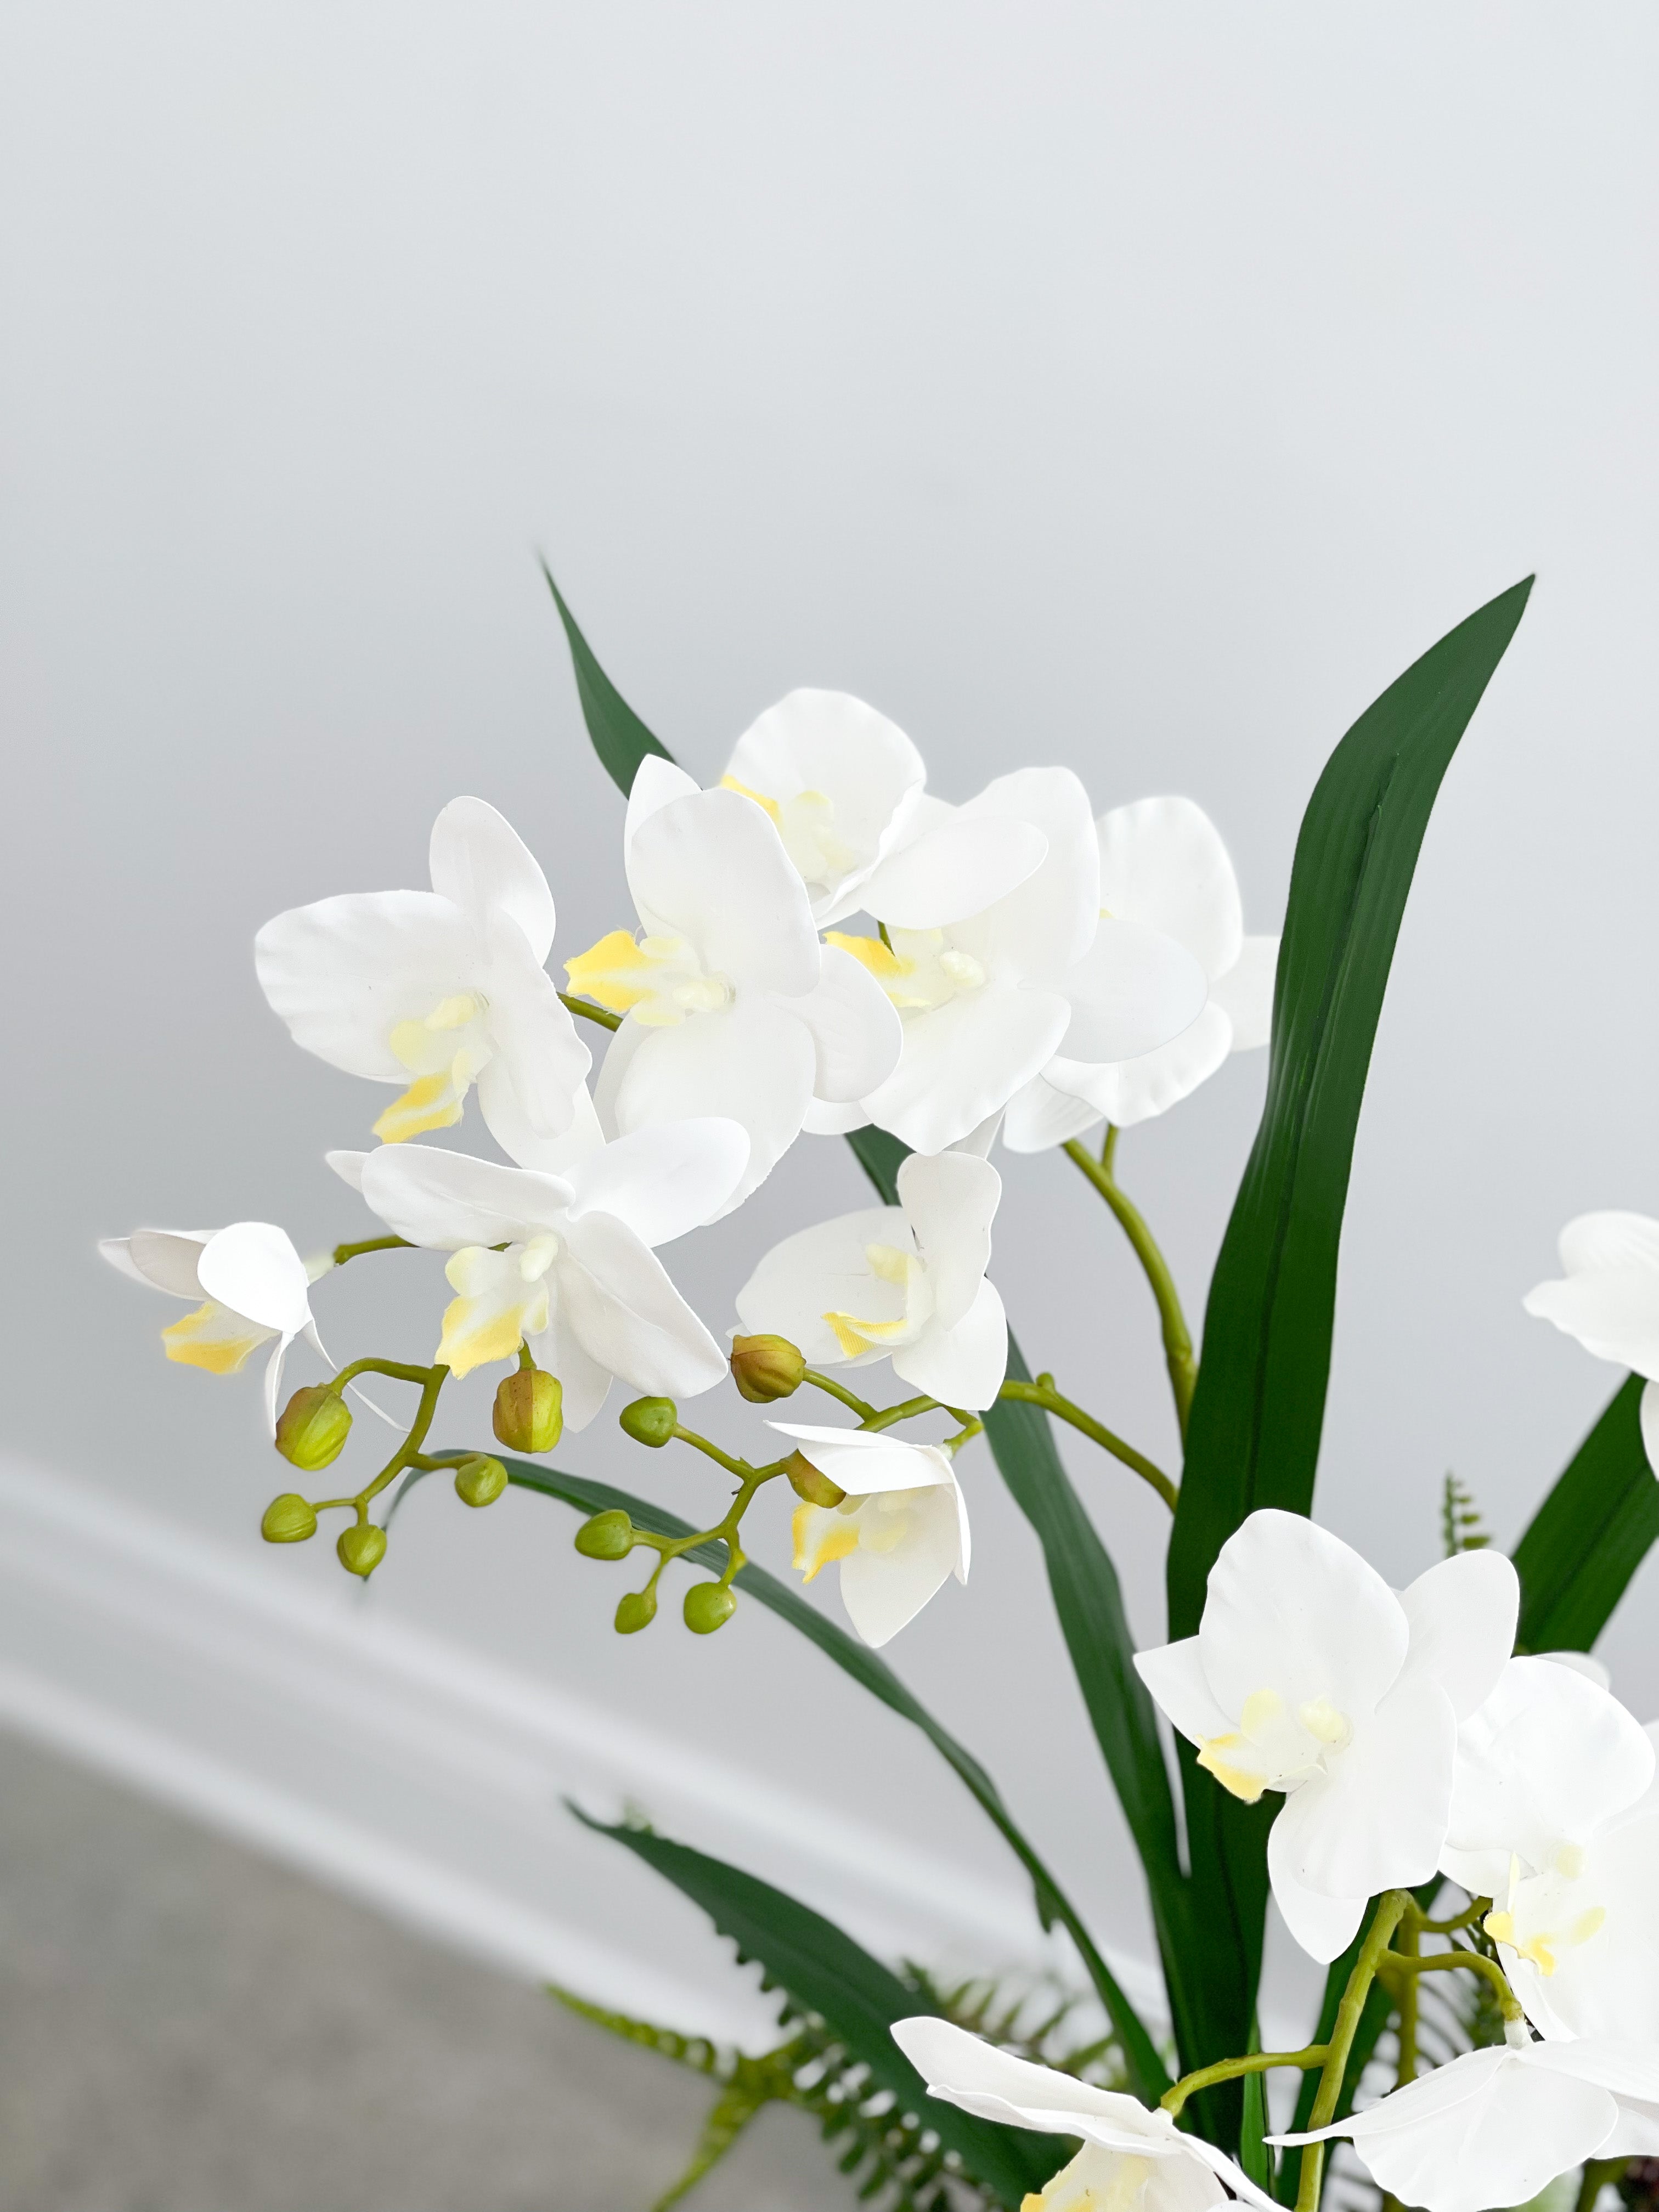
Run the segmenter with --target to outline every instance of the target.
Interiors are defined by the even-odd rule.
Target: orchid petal
[[[1060,985],[1073,1005],[1073,1016],[1060,1050],[1066,1059],[1091,1064],[1112,1063],[1136,1058],[1166,1044],[1189,1029],[1205,1008],[1209,987],[1201,964],[1176,938],[1139,922],[1109,916],[1101,920],[1089,950],[1064,975]]]
[[[1026,882],[1041,867],[1048,850],[1047,836],[1034,823],[1018,818],[998,821],[957,811],[935,822],[913,842],[902,845],[876,868],[862,887],[861,906],[893,928],[926,930],[958,924]]]
[[[1006,1106],[1010,1097],[1048,1062],[1070,1018],[1069,1004],[1057,993],[1025,990],[991,983],[918,1017],[907,1024],[902,1055],[895,1073],[863,1102],[877,1125],[900,1137],[918,1152],[935,1153],[952,1146]]]
[[[814,1081],[815,1047],[806,1026],[775,1001],[742,998],[721,1010],[698,1015],[675,1027],[641,1031],[637,1024],[626,1023],[610,1049],[614,1055],[631,1028],[640,1041],[630,1041],[620,1079],[611,1092],[616,1124],[621,1134],[652,1124],[710,1116],[734,1120],[747,1132],[751,1148],[747,1167],[725,1210],[729,1212],[762,1182],[799,1132]],[[597,1103],[603,1118],[607,1085],[602,1076]]]
[[[1223,975],[1237,963],[1243,941],[1242,910],[1236,874],[1224,842],[1211,820],[1195,803],[1183,797],[1152,798],[1111,811],[1099,818],[1100,904],[1112,915],[1147,925],[1176,939],[1200,961],[1208,979]]]
[[[1024,1155],[1039,1152],[1079,1139],[1102,1121],[1102,1113],[1088,1101],[1058,1090],[1043,1075],[1032,1078],[1009,1101],[1002,1129],[1002,1139],[1008,1151]]]
[[[814,1097],[808,1102],[802,1126],[804,1133],[817,1135],[844,1135],[870,1125],[868,1112],[860,1102],[834,1105]]]
[[[929,2014],[896,2021],[890,2030],[895,2041],[924,2078],[929,2093],[986,2118],[1042,2132],[1065,2135],[1084,2134],[1102,2147],[1163,2160],[1188,2155],[1194,2147],[1162,2111],[1152,2112],[1125,2093],[1107,2090],[1009,2053],[949,2021]]]
[[[416,1245],[447,1250],[521,1242],[560,1227],[574,1194],[569,1182],[533,1170],[506,1166],[471,1156],[410,1144],[380,1147],[364,1164],[362,1188],[366,1200],[388,1227]]]
[[[1245,936],[1240,957],[1225,973],[1211,980],[1210,1002],[1228,1017],[1232,1027],[1231,1051],[1257,1048],[1269,1044],[1280,939],[1276,936]]]
[[[764,1256],[737,1296],[736,1310],[747,1334],[779,1334],[795,1344],[812,1366],[845,1364],[848,1354],[825,1316],[830,1312],[859,1315],[879,1322],[901,1318],[906,1304],[902,1287],[875,1276],[866,1255],[871,1245],[910,1249],[911,1232],[902,1208],[870,1208],[813,1225],[783,1240]],[[853,1362],[862,1365],[884,1355],[878,1346]]]
[[[1308,1816],[1308,1808],[1297,1812],[1300,1801],[1321,1786],[1316,1781],[1288,1796],[1269,1833],[1267,1849],[1268,1872],[1274,1901],[1290,1934],[1301,1949],[1321,1964],[1328,1964],[1346,1950],[1360,1927],[1369,1902],[1369,1893],[1349,1898],[1331,1896],[1314,1888],[1297,1875],[1295,1865],[1303,1822]]]
[[[1274,1826],[1269,1863],[1276,1881],[1282,1872],[1298,1887],[1359,1904],[1386,1888],[1416,1886],[1432,1876],[1446,1834],[1458,1730],[1449,1698],[1437,1682],[1407,1671],[1372,1715],[1355,1720],[1352,1740],[1329,1764],[1328,1771],[1292,1790]],[[1334,1953],[1316,1954],[1328,1963]]]
[[[1644,1449],[1650,1468],[1659,1476],[1659,1383],[1649,1380],[1645,1385],[1639,1401],[1639,1425]]]
[[[484,1018],[495,1055],[482,1072],[491,1079],[488,1091],[481,1079],[478,1090],[481,1109],[487,1097],[499,1108],[501,1089],[510,1087],[513,1097],[506,1127],[542,1139],[558,1139],[571,1127],[576,1098],[592,1064],[592,1054],[547,972],[538,963],[515,923],[503,915],[489,917],[486,932],[487,963],[482,977],[488,1002]]]
[[[594,1104],[585,1086],[579,1085],[573,1096],[571,1121],[558,1137],[538,1136],[524,1115],[517,1090],[498,1058],[481,1070],[477,1086],[481,1113],[496,1141],[516,1164],[568,1182],[580,1164],[604,1147],[606,1140]]]
[[[1650,1379],[1659,1377],[1659,1269],[1629,1265],[1546,1282],[1531,1290],[1522,1303],[1528,1315],[1547,1319],[1595,1356],[1630,1368]]]
[[[284,1231],[266,1222],[241,1222],[218,1231],[202,1248],[196,1271],[204,1296],[264,1328],[291,1337],[309,1322],[309,1280],[304,1263]]]
[[[949,1457],[937,1447],[914,1444],[882,1431],[872,1432],[772,1420],[767,1425],[805,1445],[811,1462],[848,1494],[863,1497],[937,1486],[957,1486]]]
[[[555,1263],[560,1313],[586,1353],[635,1390],[683,1398],[700,1395],[721,1381],[728,1371],[726,1356],[672,1283],[660,1262],[629,1226],[609,1212],[593,1212],[568,1220],[564,1246]]]
[[[121,1272],[179,1297],[195,1300],[205,1295],[197,1273],[201,1251],[215,1233],[141,1230],[125,1240],[104,1239],[99,1247],[104,1256]],[[115,1256],[118,1249],[125,1257]]]
[[[1133,1665],[1153,1698],[1176,1729],[1194,1744],[1226,1735],[1234,1726],[1237,1715],[1226,1711],[1218,1700],[1205,1673],[1199,1638],[1194,1636],[1136,1653]]]
[[[855,1104],[889,1078],[897,1065],[904,1036],[899,1013],[869,970],[856,958],[836,945],[822,948],[822,969],[817,986],[804,996],[783,999],[779,1002],[804,1023],[812,1037],[816,1054],[814,1098],[833,1104]]]
[[[478,798],[461,797],[447,804],[435,820],[428,845],[432,889],[460,908],[483,933],[492,915],[504,915],[520,928],[538,967],[545,963],[553,942],[556,919],[554,902],[544,872],[518,834],[497,810]]]
[[[976,1297],[991,1257],[991,1226],[1002,1194],[1001,1177],[988,1163],[961,1152],[929,1156],[914,1154],[902,1163],[896,1175],[896,1191],[933,1282],[935,1317],[941,1327],[950,1330],[966,1315]]]
[[[982,1279],[969,1311],[951,1328],[936,1325],[927,1329],[914,1344],[894,1350],[890,1359],[895,1374],[949,1407],[981,1412],[995,1402],[1007,1370],[1008,1333],[1004,1305],[994,1285]]]
[[[1227,1018],[1216,1004],[1206,1004],[1191,1024],[1170,1042],[1131,1060],[1101,1065],[1057,1054],[1044,1071],[1046,1079],[1058,1090],[1089,1102],[1097,1118],[1103,1117],[1120,1127],[1129,1127],[1163,1113],[1193,1092],[1224,1062],[1231,1048],[1231,1028]]]
[[[820,952],[805,888],[789,861],[776,832],[759,808],[735,793],[714,789],[673,799],[640,822],[626,849],[629,887],[647,928],[688,939],[708,971],[726,975],[740,986],[799,998],[812,991],[820,979]]]
[[[1419,1576],[1400,1597],[1411,1629],[1407,1675],[1424,1675],[1438,1682],[1447,1693],[1458,1722],[1467,1719],[1492,1693],[1513,1649],[1520,1600],[1519,1581],[1510,1560],[1494,1551],[1477,1550],[1455,1554]]]
[[[325,1164],[354,1190],[361,1194],[363,1169],[371,1154],[368,1149],[332,1149],[324,1154]]]
[[[1375,1706],[1396,1679],[1406,1659],[1409,1631],[1400,1601],[1370,1566],[1341,1540],[1301,1516],[1268,1508],[1253,1513],[1224,1544],[1209,1576],[1207,1599],[1199,1632],[1206,1673],[1219,1702],[1237,1711],[1241,1700],[1259,1688],[1272,1687],[1291,1710],[1322,1698],[1350,1715]]]
[[[919,1489],[907,1503],[907,1532],[903,1541],[891,1553],[871,1552],[861,1546],[841,1561],[840,1589],[843,1605],[861,1640],[872,1648],[882,1648],[917,1615],[953,1573],[961,1583],[966,1580],[967,1565],[964,1554],[965,1513],[954,1480]],[[865,1511],[880,1511],[879,1502]]]
[[[1099,854],[1086,793],[1075,773],[1065,768],[1031,768],[996,779],[960,811],[958,820],[984,819],[1010,836],[1016,823],[1034,823],[1048,841],[1042,866],[1016,888],[953,927],[953,942],[988,966],[1041,987],[1054,988],[1060,975],[1084,957],[1095,937],[1099,918]]]
[[[696,794],[701,787],[691,775],[676,763],[659,755],[647,754],[641,757],[629,792],[624,824],[624,851],[645,820],[674,799]]]
[[[1559,1234],[1559,1250],[1561,1265],[1568,1275],[1620,1270],[1627,1268],[1659,1270],[1659,1220],[1626,1211],[1608,1210],[1584,1214],[1569,1221]]]
[[[348,1073],[405,1085],[410,1072],[392,1050],[390,1033],[403,1020],[423,1020],[441,1001],[466,993],[476,981],[483,953],[479,932],[448,900],[431,892],[393,891],[331,897],[279,915],[263,927],[255,939],[255,967],[264,994],[302,1048]]]
[[[527,1340],[537,1364],[558,1377],[562,1385],[562,1412],[564,1431],[574,1434],[586,1428],[602,1409],[614,1379],[610,1370],[590,1355],[577,1338],[562,1302],[556,1269],[550,1273],[550,1326]]]
[[[747,1169],[750,1146],[747,1133],[737,1121],[720,1117],[703,1117],[646,1127],[589,1153],[569,1170],[572,1221],[598,1211],[610,1213],[625,1224],[645,1245],[652,1248],[671,1242],[717,1215]]]

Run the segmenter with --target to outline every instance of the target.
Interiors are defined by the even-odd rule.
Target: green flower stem
[[[1193,1344],[1171,1273],[1142,1214],[1117,1184],[1114,1170],[1118,1129],[1109,1123],[1102,1153],[1098,1159],[1078,1140],[1066,1141],[1064,1149],[1103,1196],[1124,1230],[1145,1273],[1158,1307],[1166,1361],[1182,1437],[1184,1442],[1198,1370]]]
[[[1583,2166],[1581,2184],[1576,2202],[1575,2212],[1592,2212],[1601,2189],[1608,2184],[1619,2182],[1629,2161],[1624,2157],[1588,2160]]]
[[[1155,1490],[1172,1512],[1175,1509],[1178,1494],[1176,1484],[1153,1462],[1044,1382],[1029,1382],[1009,1381],[1003,1383],[999,1397],[1036,1405],[1071,1425],[1135,1472]]]
[[[1416,1973],[1406,1973],[1397,1994],[1398,2025],[1398,2045],[1395,2087],[1405,2087],[1416,2078],[1419,2014],[1419,1984]],[[1415,1960],[1419,1957],[1422,1915],[1413,1902],[1402,1918],[1395,1940],[1401,1956]]]
[[[562,1003],[573,1013],[592,1021],[612,1031],[617,1030],[621,1025],[622,1017],[592,1001],[561,991],[558,995]]]
[[[1340,2001],[1318,2088],[1309,2118],[1309,2130],[1321,2130],[1333,2120],[1365,2000],[1380,1963],[1410,1900],[1407,1891],[1396,1889],[1382,1894]],[[1317,2212],[1322,2184],[1325,2145],[1322,2142],[1303,2147],[1295,2212]]]
[[[1396,1975],[1407,1983],[1421,1973],[1437,1971],[1467,1970],[1480,1973],[1492,1984],[1505,2021],[1523,2020],[1524,2012],[1498,1962],[1477,1952],[1456,1949],[1447,1952],[1416,1957],[1389,1950],[1383,1951],[1376,1963],[1385,1979]]]
[[[353,1373],[365,1370],[388,1373],[398,1379],[418,1380],[422,1383],[422,1397],[412,1425],[392,1457],[372,1481],[355,1496],[318,1501],[313,1510],[349,1507],[355,1510],[359,1524],[368,1522],[368,1504],[401,1472],[421,1461],[421,1449],[434,1416],[440,1395],[451,1370],[441,1364],[425,1369],[405,1369],[379,1361],[362,1361],[342,1373]]]
[[[331,1261],[336,1267],[342,1266],[353,1258],[368,1253],[398,1249],[414,1249],[409,1241],[393,1234],[360,1241],[337,1244],[331,1250]]]
[[[1159,2104],[1175,2118],[1178,2118],[1187,2100],[1194,2094],[1214,2084],[1249,2074],[1291,2066],[1305,2071],[1324,2064],[1329,2055],[1328,2045],[1313,2045],[1294,2052],[1260,2052],[1220,2061],[1184,2076],[1161,2097]]]
[[[714,1462],[742,1482],[753,1472],[748,1462],[732,1456],[705,1437],[677,1424],[671,1432],[672,1438],[685,1443]]]
[[[1437,1920],[1426,1917],[1413,1901],[1406,1917],[1406,1924],[1422,1933],[1448,1935],[1459,1931],[1480,1921],[1492,1908],[1492,1901],[1490,1897],[1479,1897],[1455,1916]]]
[[[802,1380],[837,1400],[860,1416],[861,1421],[873,1418],[877,1411],[873,1406],[831,1378],[809,1368],[804,1371]]]
[[[940,1401],[923,1394],[878,1412],[873,1411],[860,1423],[860,1429],[868,1432],[880,1432],[900,1422],[933,1410],[941,1410]]]
[[[331,1386],[337,1390],[362,1373],[371,1372],[395,1379],[425,1386],[434,1370],[428,1367],[409,1365],[373,1358],[364,1358],[352,1363],[337,1372],[332,1379]]]
[[[635,1546],[656,1550],[660,1556],[647,1586],[653,1589],[664,1567],[672,1560],[710,1541],[722,1541],[727,1546],[727,1565],[717,1580],[726,1587],[747,1560],[737,1540],[743,1516],[761,1486],[783,1474],[786,1462],[781,1461],[758,1468],[731,1462],[740,1475],[739,1486],[724,1518],[715,1526],[673,1539],[637,1528],[635,1532]]]

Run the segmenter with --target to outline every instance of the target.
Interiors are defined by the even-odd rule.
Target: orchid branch
[[[1340,2001],[1308,2125],[1310,2131],[1325,2128],[1333,2119],[1367,1994],[1410,1899],[1407,1891],[1396,1888],[1382,1894]],[[1295,2212],[1317,2212],[1322,2183],[1324,2144],[1316,2142],[1303,2148]]]
[[[1182,2077],[1159,2100],[1162,2107],[1177,2118],[1188,2098],[1206,2087],[1247,2075],[1275,2069],[1293,2067],[1306,2071],[1324,2064],[1329,2056],[1329,2045],[1313,2045],[1294,2052],[1260,2052],[1219,2061]]]
[[[1193,1343],[1170,1270],[1141,1212],[1119,1186],[1115,1176],[1115,1154],[1119,1129],[1108,1123],[1101,1155],[1097,1159],[1079,1140],[1067,1140],[1063,1148],[1104,1199],[1125,1231],[1146,1274],[1158,1308],[1166,1360],[1180,1431],[1184,1442],[1198,1370]]]
[[[334,1267],[342,1267],[351,1259],[368,1253],[396,1249],[415,1249],[408,1240],[394,1234],[337,1244],[331,1250],[331,1257]]]
[[[878,1409],[852,1391],[826,1375],[809,1368],[803,1372],[802,1381],[833,1397],[859,1415],[861,1421],[867,1421],[875,1416]]]
[[[1041,1376],[1034,1382],[1005,1381],[999,1393],[1000,1398],[1036,1405],[1074,1427],[1133,1470],[1153,1488],[1173,1513],[1179,1494],[1176,1484],[1156,1464],[1054,1389],[1051,1377]]]
[[[612,1031],[620,1028],[622,1018],[592,1001],[560,991],[556,996],[569,1012],[597,1024]]]
[[[1437,1971],[1465,1969],[1481,1974],[1492,1984],[1505,2021],[1522,2020],[1525,2014],[1499,1963],[1479,1952],[1458,1948],[1425,1956],[1415,1956],[1386,1949],[1377,1960],[1377,1967],[1386,1982],[1395,1974],[1408,1982],[1421,1973]]]

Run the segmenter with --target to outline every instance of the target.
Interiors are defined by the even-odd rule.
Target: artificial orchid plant
[[[1164,797],[1095,813],[1069,767],[1023,767],[959,806],[937,798],[905,733],[844,694],[794,691],[752,726],[709,790],[678,767],[608,681],[555,586],[588,732],[627,802],[623,860],[635,915],[549,974],[555,903],[538,862],[494,808],[458,798],[433,827],[429,890],[344,895],[276,916],[255,940],[259,984],[301,1047],[395,1091],[366,1149],[328,1155],[380,1225],[310,1267],[270,1224],[137,1234],[104,1248],[124,1271],[198,1304],[163,1333],[170,1358],[226,1373],[270,1342],[265,1410],[278,1450],[313,1474],[345,1449],[360,1376],[418,1394],[386,1462],[349,1496],[280,1495],[264,1516],[269,1541],[304,1540],[337,1511],[342,1565],[367,1578],[386,1554],[376,1499],[437,1468],[478,1508],[513,1484],[580,1509],[579,1553],[649,1567],[617,1607],[620,1632],[647,1628],[670,1565],[694,1570],[681,1601],[689,1628],[714,1633],[751,1597],[927,1735],[1023,1863],[1043,1926],[1065,1929],[1108,2030],[1088,2051],[884,1963],[781,1890],[635,1823],[607,1831],[696,1899],[784,1993],[790,2040],[760,2061],[620,2023],[721,2080],[721,2098],[680,2194],[771,2097],[812,2105],[873,2194],[911,2208],[965,2202],[1061,2212],[1200,2212],[1233,2199],[1316,2212],[1339,2135],[1392,2203],[1458,2212],[1518,2203],[1576,2168],[1585,2208],[1626,2160],[1659,2154],[1659,1802],[1653,1736],[1619,1705],[1588,1651],[1659,1528],[1659,1222],[1601,1213],[1568,1224],[1558,1279],[1527,1302],[1597,1356],[1632,1370],[1509,1559],[1475,1539],[1468,1504],[1448,1495],[1446,1556],[1401,1592],[1310,1517],[1328,1364],[1340,1230],[1360,1099],[1401,913],[1438,783],[1526,605],[1523,582],[1451,631],[1362,715],[1332,755],[1301,828],[1283,941],[1248,934],[1228,853],[1197,805]],[[1076,1680],[1142,1862],[1169,2008],[1144,2021],[985,1771],[877,1655],[971,1558],[963,1450],[981,1437],[1041,1546]],[[1167,1471],[1024,1364],[990,1275],[1001,1146],[1066,1150],[1127,1235],[1155,1300],[1184,1455]],[[1155,1238],[1116,1176],[1119,1131],[1174,1108],[1237,1050],[1272,1043],[1266,1107],[1212,1279],[1199,1352]],[[730,1328],[709,1328],[677,1291],[659,1249],[738,1207],[803,1134],[850,1141],[879,1202],[794,1233],[757,1261]],[[423,1358],[356,1358],[279,1404],[281,1369],[326,1267],[406,1247],[442,1252],[452,1296]],[[1054,1448],[1056,1419],[1145,1479],[1170,1510],[1167,1644],[1133,1650],[1110,1556]],[[629,1437],[700,1453],[731,1480],[727,1507],[705,1528],[542,1460],[617,1387]],[[1328,1969],[1323,2008],[1300,2050],[1258,2048],[1256,1999],[1269,1893],[1297,1943]],[[832,1565],[852,1632],[745,1554],[750,1507],[778,1486],[793,1492],[793,1567],[808,1582]],[[765,1464],[732,1453],[682,1414],[729,1378],[750,1402],[796,1401]],[[447,1380],[495,1366],[496,1451],[427,1449]],[[427,1141],[477,1115],[505,1161]],[[1269,2127],[1265,2076],[1300,2077],[1291,2124]]]

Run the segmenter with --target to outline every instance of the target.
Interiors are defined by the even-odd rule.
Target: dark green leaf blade
[[[672,756],[615,688],[593,654],[559,589],[544,559],[540,564],[562,623],[570,650],[579,697],[589,736],[602,764],[625,796],[629,793],[641,760],[650,753],[672,760]]]
[[[1040,2189],[1065,2157],[1050,2138],[982,2120],[928,2096],[922,2079],[893,2040],[890,2030],[895,2021],[929,2009],[927,2002],[830,1921],[761,1879],[688,1846],[645,1830],[603,1823],[577,1811],[586,1826],[623,1844],[702,1907],[721,1933],[735,1942],[740,1959],[754,1960],[799,2008],[822,2017],[839,2039],[868,2067],[874,2085],[890,2092],[905,2111],[921,2113],[973,2176],[993,2189],[1012,2212],[1027,2192]]]
[[[738,1572],[735,1585],[793,1626],[863,1687],[927,1735],[1003,1835],[1032,1880],[1038,1913],[1045,1927],[1058,1920],[1070,1933],[1124,2049],[1132,2087],[1151,2104],[1170,2085],[1152,2040],[1082,1921],[1012,1816],[995,1784],[979,1761],[925,1708],[881,1657],[763,1569],[749,1561]],[[677,1516],[613,1486],[510,1458],[505,1462],[514,1485],[554,1497],[589,1513],[621,1509],[639,1526],[671,1537],[690,1534],[690,1526]],[[702,1565],[723,1566],[723,1547],[711,1542],[685,1555]]]
[[[1361,1101],[1393,952],[1423,836],[1444,771],[1519,622],[1530,589],[1530,578],[1490,602],[1432,647],[1368,709],[1339,744],[1314,791],[1298,836],[1276,988],[1268,1088],[1263,1117],[1212,1277],[1169,1569],[1170,1627],[1174,1638],[1196,1632],[1208,1571],[1222,1545],[1254,1509],[1271,1505],[1305,1513],[1311,1503],[1328,1378],[1340,1234]]]
[[[896,1175],[911,1149],[895,1135],[871,1125],[851,1132],[846,1139],[869,1178],[887,1205],[898,1205]]]
[[[1659,1532],[1659,1488],[1642,1440],[1638,1413],[1644,1378],[1632,1374],[1620,1388],[1536,1512],[1513,1554],[1523,1595],[1516,1642],[1523,1651],[1590,1650]]]

